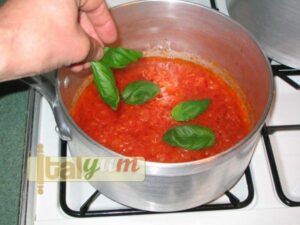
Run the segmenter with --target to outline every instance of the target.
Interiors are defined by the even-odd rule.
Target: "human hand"
[[[0,61],[0,80],[9,80],[41,73],[65,66],[70,66],[74,70],[80,70],[88,66],[89,61],[101,58],[103,53],[102,48],[104,44],[113,42],[116,38],[117,34],[115,26],[104,0],[48,0],[43,1],[39,0],[9,0],[0,9],[0,56],[2,63]]]

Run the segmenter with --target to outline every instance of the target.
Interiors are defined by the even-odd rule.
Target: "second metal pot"
[[[296,0],[250,0],[252,1],[244,0],[227,0],[227,6],[230,16],[246,27],[257,39],[268,56],[277,61],[286,65],[300,69],[300,12],[300,1]]]

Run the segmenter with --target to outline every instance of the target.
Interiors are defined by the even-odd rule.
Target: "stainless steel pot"
[[[268,56],[277,61],[286,65],[300,69],[300,13],[300,0],[250,0],[252,1],[244,0],[227,0],[227,6],[230,16],[246,27],[257,39]]]
[[[215,11],[196,4],[178,1],[140,1],[112,8],[112,12],[119,29],[119,40],[117,44],[126,47],[143,50],[155,47],[167,47],[173,50],[199,56],[223,70],[227,70],[231,74],[245,94],[252,109],[253,121],[253,128],[250,134],[236,145],[223,153],[206,159],[184,163],[162,163],[146,162],[146,176],[144,182],[90,182],[94,187],[110,198],[120,203],[136,208],[153,211],[174,211],[188,209],[211,201],[222,195],[225,191],[229,189],[239,180],[250,161],[261,129],[271,105],[273,89],[273,80],[268,61],[255,41],[244,28],[227,17]],[[53,87],[46,77],[35,77],[33,85],[41,91],[48,99],[53,109],[61,137],[67,141],[72,155],[77,156],[118,156],[120,155],[97,143],[85,134],[73,121],[69,114],[74,98],[84,79],[90,74],[89,69],[78,74],[73,74],[67,70],[61,70],[58,74]]]

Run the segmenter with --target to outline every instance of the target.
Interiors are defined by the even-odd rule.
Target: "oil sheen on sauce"
[[[211,71],[198,64],[180,59],[157,57],[146,57],[124,69],[114,70],[117,85],[121,93],[127,84],[139,80],[145,80],[153,82],[160,87],[160,92],[156,97],[142,105],[128,105],[121,100],[117,111],[113,111],[110,107],[105,104],[99,95],[93,81],[86,87],[78,99],[72,112],[72,117],[79,127],[93,139],[104,146],[114,151],[127,156],[139,156],[144,157],[146,161],[165,162],[186,162],[205,158],[222,152],[235,144],[248,134],[250,127],[250,117],[245,103],[237,93],[225,82]],[[182,101],[207,99],[211,99],[211,104],[207,110],[196,118],[185,123],[190,124],[196,124],[211,128],[215,132],[216,140],[214,146],[196,151],[190,151],[180,148],[171,146],[163,142],[162,138],[164,134],[170,127],[184,123],[175,121],[171,118],[171,111],[174,106]]]

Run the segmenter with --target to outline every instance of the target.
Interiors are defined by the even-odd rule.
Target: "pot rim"
[[[165,169],[188,167],[207,164],[213,161],[218,161],[225,156],[234,151],[248,142],[261,128],[266,119],[271,107],[273,98],[274,90],[274,81],[272,72],[270,64],[266,55],[263,51],[259,43],[251,33],[245,28],[240,24],[226,15],[216,10],[197,3],[191,2],[184,0],[136,0],[129,3],[124,3],[111,8],[112,9],[119,8],[130,5],[138,4],[142,4],[148,2],[164,2],[186,4],[196,6],[215,14],[232,23],[246,33],[254,43],[265,61],[267,67],[268,73],[268,82],[270,87],[268,95],[268,100],[263,113],[260,119],[257,123],[247,135],[240,141],[231,147],[224,151],[218,154],[205,158],[197,160],[185,162],[173,163],[167,163],[157,162],[145,161],[146,168],[153,167]],[[73,120],[61,100],[61,95],[59,85],[56,85],[56,91],[58,94],[59,101],[63,111],[68,121],[83,138],[87,141],[93,144],[95,147],[100,148],[116,156],[127,157],[127,156],[118,153],[100,144],[87,135]],[[96,155],[100,153],[99,152],[92,150]],[[164,176],[160,172],[159,176]],[[60,70],[56,73],[59,74]],[[156,175],[155,171],[152,172]],[[195,173],[195,171],[190,173]]]

